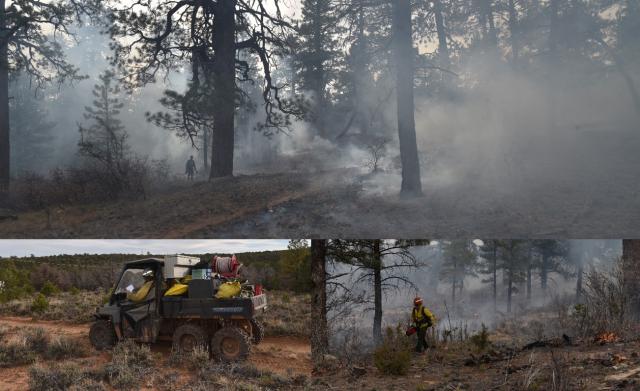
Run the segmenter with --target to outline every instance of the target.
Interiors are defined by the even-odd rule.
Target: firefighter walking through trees
[[[414,298],[414,307],[412,313],[412,320],[417,332],[417,337],[416,352],[420,353],[428,348],[428,345],[426,339],[426,333],[428,328],[434,325],[436,319],[429,309],[423,306],[423,300],[419,297]]]
[[[185,172],[189,181],[194,179],[194,174],[196,174],[197,170],[195,162],[193,156],[190,156],[190,159],[186,162]]]

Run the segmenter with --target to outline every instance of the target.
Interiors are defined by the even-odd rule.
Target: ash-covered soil
[[[507,151],[498,166],[495,160],[455,169],[443,159],[434,163],[427,159],[423,171],[423,196],[405,201],[398,196],[400,177],[396,168],[371,174],[361,167],[314,169],[308,167],[289,173],[243,175],[211,181],[171,183],[162,194],[150,194],[147,199],[90,205],[52,207],[49,227],[45,210],[17,213],[17,219],[0,219],[0,238],[219,238],[346,237],[451,237],[537,238],[640,237],[640,137],[629,132],[615,135],[598,134],[576,139],[571,149],[545,150],[550,155],[548,165],[544,157],[517,159],[532,154],[519,151]]]

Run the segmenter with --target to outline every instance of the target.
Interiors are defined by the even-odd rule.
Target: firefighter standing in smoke
[[[435,323],[435,318],[429,309],[423,306],[423,300],[419,297],[414,298],[414,307],[412,313],[412,320],[417,330],[417,337],[416,352],[420,353],[428,348],[428,345],[426,339],[426,335],[427,329]]]
[[[197,171],[196,165],[193,156],[193,154],[188,161],[187,161],[185,169],[185,173],[187,174],[188,180],[193,180],[194,178],[194,174],[198,172]]]

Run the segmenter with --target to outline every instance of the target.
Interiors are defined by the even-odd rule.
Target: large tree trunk
[[[560,72],[559,66],[558,49],[557,51],[559,36],[559,13],[558,0],[550,0],[549,5],[550,25],[548,47],[549,46],[547,87],[548,91],[548,123],[549,129],[554,130],[556,129],[557,121],[557,103],[556,88],[559,88],[556,75]]]
[[[583,261],[581,258],[578,268],[577,276],[576,289],[576,303],[580,303],[582,299],[583,285]]]
[[[623,254],[622,258],[623,278],[625,291],[628,296],[629,305],[630,307],[631,317],[637,321],[640,317],[640,240],[625,240],[623,242]]]
[[[10,137],[9,110],[8,73],[8,38],[2,32],[6,30],[5,0],[0,0],[0,35],[0,64],[0,205],[6,202],[8,196],[10,181]]]
[[[212,138],[212,150],[210,178],[224,177],[233,175],[234,140],[235,132],[234,122],[235,110],[235,56],[236,52],[235,45],[235,16],[236,0],[222,0],[217,2],[216,9],[216,21],[213,36],[213,46],[216,53],[213,62],[213,80],[216,99],[213,100],[212,112],[214,117],[214,126]]]
[[[532,296],[532,266],[530,262],[527,269],[527,288],[526,297],[528,301],[530,301]]]
[[[312,282],[311,325],[311,348],[312,360],[315,365],[321,362],[328,349],[327,301],[326,288],[326,258],[327,244],[326,240],[321,240],[311,239],[311,276]]]
[[[393,14],[393,43],[396,65],[396,78],[397,112],[399,142],[402,167],[402,175],[401,196],[416,196],[422,194],[419,159],[418,154],[415,128],[414,105],[414,51],[412,39],[411,6],[410,0],[396,0],[392,2]]]
[[[438,55],[440,62],[440,66],[446,69],[450,68],[450,57],[446,37],[446,31],[444,23],[444,19],[442,13],[442,9],[441,0],[434,0],[434,11],[436,24],[436,28],[438,40]]]
[[[203,168],[204,172],[208,171],[209,167],[209,158],[208,154],[209,146],[209,130],[206,126],[203,130]]]
[[[621,75],[624,80],[628,90],[631,96],[636,112],[636,114],[640,116],[640,93],[639,93],[634,80],[630,73],[628,71],[625,65],[623,60],[609,44],[601,38],[597,38],[596,40],[607,52],[613,60],[617,70]]]
[[[321,137],[326,137],[326,129],[325,112],[326,108],[325,87],[325,73],[322,53],[323,51],[323,37],[325,33],[320,19],[326,17],[322,13],[321,6],[322,0],[317,0],[314,5],[313,36],[312,35],[314,55],[312,62],[312,74],[313,80],[312,89],[315,99],[313,112],[314,116],[313,121],[317,131]]]
[[[497,312],[497,244],[494,240],[492,257],[493,263],[492,267],[493,269],[493,282],[492,280],[493,288],[493,299],[494,313]]]
[[[519,31],[518,26],[517,13],[515,7],[515,0],[509,0],[508,6],[509,12],[509,18],[508,22],[510,33],[510,40],[512,55],[512,65],[517,68],[519,57],[519,53],[520,49],[519,44]]]
[[[532,267],[533,269],[532,260],[532,247],[530,244],[528,252],[527,268],[526,295],[527,300],[529,301],[531,300],[532,292]]]
[[[452,287],[452,308],[456,309],[455,308],[456,304],[456,298],[457,278],[457,263],[454,257],[453,266]]]
[[[548,282],[549,260],[549,258],[547,254],[542,254],[542,260],[540,272],[540,285],[542,290],[545,291],[547,290]]]
[[[507,308],[507,312],[511,314],[512,302],[513,282],[512,270],[511,270],[513,265],[511,265],[508,275],[508,291]]]
[[[456,281],[455,277],[453,277],[452,284],[452,294],[451,299],[452,297],[452,308],[456,307],[455,306],[456,294]]]
[[[483,3],[484,12],[489,25],[488,36],[488,41],[492,48],[497,48],[497,33],[494,20],[493,7],[490,0],[484,0]]]
[[[374,317],[373,332],[374,342],[377,344],[381,343],[382,339],[382,332],[381,328],[382,324],[382,279],[381,275],[382,267],[382,262],[380,250],[380,240],[375,240],[373,252],[374,260],[374,267],[373,271],[374,277]]]

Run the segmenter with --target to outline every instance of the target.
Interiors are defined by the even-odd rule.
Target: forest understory
[[[468,344],[454,344],[429,350],[424,354],[414,354],[406,376],[382,376],[372,364],[360,366],[355,369],[348,367],[335,372],[329,371],[318,375],[316,383],[330,389],[397,390],[435,391],[440,390],[602,390],[637,390],[640,384],[640,358],[638,354],[640,343],[632,341],[601,344],[584,341],[571,346],[549,346],[527,349],[497,344],[483,353],[474,353]],[[491,335],[491,339],[500,338]]]
[[[442,163],[424,166],[423,195],[412,199],[401,199],[396,191],[399,174],[391,169],[372,173],[360,167],[309,169],[285,173],[241,175],[209,181],[202,179],[191,182],[174,179],[155,186],[161,190],[149,193],[143,199],[84,204],[53,204],[42,209],[4,210],[0,224],[0,235],[7,238],[138,237],[182,238],[215,237],[223,238],[328,236],[345,237],[403,236],[458,237],[477,235],[500,237],[528,236],[534,238],[575,237],[592,237],[604,232],[617,237],[633,236],[640,221],[640,184],[636,179],[640,158],[632,152],[639,144],[635,135],[626,133],[615,136],[593,136],[576,144],[573,151],[561,150],[554,153],[572,153],[571,164],[529,165],[515,153],[505,156],[507,170],[493,170],[491,164],[474,166],[454,181],[442,180]]]

